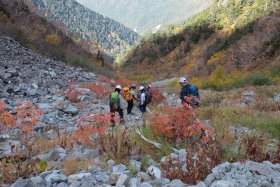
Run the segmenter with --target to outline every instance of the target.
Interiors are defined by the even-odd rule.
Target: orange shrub
[[[166,101],[166,99],[159,90],[155,88],[151,88],[152,96],[153,94],[152,102],[151,104],[155,105],[159,104],[167,102]]]
[[[161,108],[161,110],[157,112],[153,115],[149,117],[149,119],[152,128],[155,133],[165,138],[172,143],[176,142],[179,143],[183,141],[190,140],[202,141],[207,142],[211,139],[211,130],[197,120],[195,116],[193,108],[186,104],[181,106],[175,107],[171,107]],[[190,100],[193,98],[186,98]]]
[[[16,115],[13,115],[6,110],[6,105],[4,101],[0,99],[0,121],[1,123],[0,130],[4,130],[11,129],[16,127],[20,128],[22,132],[29,132],[32,126],[33,126],[40,122],[37,118],[38,116],[42,115],[43,112],[35,106],[30,102],[24,101],[18,101],[18,106],[14,109],[13,113]]]
[[[51,45],[55,45],[55,46],[60,44],[61,42],[61,41],[60,37],[56,34],[49,34],[51,35],[47,35],[45,39],[45,43]]]
[[[100,98],[104,99],[108,98],[112,91],[113,90],[107,89],[109,88],[104,86],[104,85],[96,83],[87,83],[85,84],[80,87],[90,89],[91,91],[96,93]]]
[[[81,141],[87,143],[89,143],[91,139],[102,133],[104,133],[107,129],[110,123],[110,119],[111,119],[110,113],[96,114],[92,112],[87,114],[89,115],[88,116],[84,116],[80,118],[77,122],[77,125],[80,127],[78,131],[77,132],[77,138]]]

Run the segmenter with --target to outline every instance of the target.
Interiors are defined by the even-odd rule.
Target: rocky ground
[[[43,131],[51,136],[53,133],[53,127],[65,130],[69,133],[77,130],[76,122],[80,117],[85,115],[89,112],[93,112],[100,113],[109,111],[108,101],[104,101],[98,98],[96,94],[87,89],[78,88],[82,94],[81,98],[83,105],[82,109],[67,99],[66,92],[69,86],[76,87],[84,83],[93,82],[99,82],[98,78],[94,73],[86,72],[79,68],[75,68],[68,66],[64,63],[50,59],[33,52],[33,51],[23,47],[10,38],[0,37],[0,55],[1,59],[0,64],[0,96],[8,105],[9,110],[12,111],[17,104],[17,100],[23,100],[31,102],[43,111],[45,113],[38,118],[42,123],[38,124],[34,129],[39,132]],[[138,110],[134,110],[134,115],[126,116],[126,125],[143,124],[141,114]],[[0,148],[5,154],[3,142],[2,141]],[[8,136],[1,131],[0,136],[4,137]]]
[[[37,136],[42,136],[52,138],[59,131],[68,134],[75,132],[78,128],[76,124],[78,119],[90,112],[109,112],[108,102],[101,99],[94,93],[87,89],[82,89],[78,87],[83,83],[96,82],[100,83],[98,76],[92,73],[84,71],[82,69],[70,67],[63,63],[43,56],[23,47],[13,40],[5,37],[0,37],[0,98],[6,102],[8,110],[11,111],[17,106],[17,100],[22,100],[29,101],[45,112],[39,118],[41,122],[32,129]],[[57,146],[55,148],[32,156],[48,162],[48,167],[46,171],[36,176],[32,176],[28,179],[19,179],[11,186],[16,187],[62,187],[67,186],[76,187],[81,186],[85,187],[90,186],[123,186],[140,187],[160,186],[171,187],[190,186],[177,179],[172,181],[163,177],[159,164],[150,159],[149,162],[149,167],[144,170],[139,159],[131,159],[129,167],[122,164],[117,164],[111,159],[102,167],[92,164],[86,169],[72,175],[66,176],[63,171],[63,162],[67,159],[73,159],[80,158],[93,160],[97,163],[101,161],[100,151],[98,149],[92,149],[86,148],[80,145],[76,145],[70,150]],[[243,163],[225,163],[214,168],[211,173],[207,178],[196,185],[198,187],[203,187],[207,186],[214,187],[249,186],[280,186],[280,165],[268,162],[258,163],[248,161]],[[11,142],[16,145],[21,143],[17,140],[18,131],[16,128],[11,134],[4,131],[0,132],[0,158],[11,154],[10,145]],[[83,105],[80,107],[68,99],[66,93],[70,85],[80,89],[81,95],[80,99]],[[125,117],[126,122],[125,126],[129,127],[143,124],[143,119],[140,112],[135,109],[132,115]],[[186,164],[186,156],[187,152],[183,149],[178,152],[174,153],[161,159],[161,162],[165,162],[169,159],[175,160],[183,166]],[[166,93],[167,101],[168,106],[176,106],[180,103],[174,94],[172,95]],[[240,128],[233,128],[232,131],[245,134],[251,130]],[[160,86],[166,82],[155,83]],[[3,186],[10,186],[9,183]],[[135,171],[131,171],[132,166]]]

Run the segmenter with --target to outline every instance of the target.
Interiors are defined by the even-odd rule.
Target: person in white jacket
[[[144,86],[140,86],[139,90],[141,93],[139,101],[139,108],[142,113],[146,113],[146,105],[147,107],[146,101],[145,90]]]

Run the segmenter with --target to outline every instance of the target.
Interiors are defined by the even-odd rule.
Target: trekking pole
[[[147,106],[146,109],[150,114],[153,114],[149,108]]]

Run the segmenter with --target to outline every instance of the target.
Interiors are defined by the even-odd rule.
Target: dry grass
[[[67,176],[71,175],[78,172],[82,170],[84,170],[88,169],[88,167],[92,165],[96,165],[97,164],[95,160],[91,159],[87,159],[78,158],[74,159],[71,159],[65,160],[63,165],[64,173]]]

